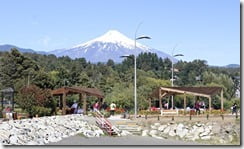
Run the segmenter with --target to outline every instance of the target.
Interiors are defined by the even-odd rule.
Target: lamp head
[[[172,57],[183,56],[185,55],[182,54],[177,54]]]
[[[151,37],[147,36],[141,36],[139,37],[138,37],[134,40],[147,39],[151,39]]]

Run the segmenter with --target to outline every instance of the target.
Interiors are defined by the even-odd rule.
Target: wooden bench
[[[179,111],[180,110],[176,109],[174,110],[161,110],[161,116],[164,115],[170,114],[174,114],[178,115]]]

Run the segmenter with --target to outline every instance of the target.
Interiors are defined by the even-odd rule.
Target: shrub
[[[51,112],[51,110],[52,109],[43,107],[37,106],[33,106],[32,109],[32,116],[38,115],[39,116],[50,116]]]
[[[155,115],[160,114],[160,111],[156,110],[158,111],[154,110],[156,111],[141,110],[140,112],[139,110],[139,114],[142,115]]]
[[[126,111],[122,108],[115,108],[115,114],[120,114],[125,112]],[[108,112],[110,112],[110,108],[109,107],[105,110]]]
[[[35,116],[37,113],[39,116],[50,115],[52,110],[52,112],[55,112],[56,104],[53,100],[54,100],[52,97],[51,92],[50,90],[42,89],[41,89],[34,85],[29,85],[31,86],[21,88],[19,94],[18,98],[16,100],[17,104],[23,109],[31,116],[29,117]]]

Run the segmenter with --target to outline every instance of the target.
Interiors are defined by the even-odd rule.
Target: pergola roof
[[[66,94],[73,94],[84,93],[88,95],[95,96],[99,98],[104,98],[104,97],[103,93],[99,90],[95,88],[91,88],[75,87],[61,87],[63,88],[59,88],[52,91],[52,95],[56,96],[57,95],[61,95],[65,93]]]
[[[197,96],[209,97],[214,95],[220,92],[223,89],[220,87],[160,87],[155,90],[154,91],[152,94],[153,97],[157,97],[158,98],[160,94],[161,98],[167,96],[178,94],[184,94],[184,93]],[[159,92],[160,90],[160,93]]]
[[[0,92],[5,93],[10,93],[14,92],[13,88],[6,88],[1,90],[0,91]]]

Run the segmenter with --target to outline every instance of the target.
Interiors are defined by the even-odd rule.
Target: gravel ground
[[[159,139],[151,137],[134,136],[116,137],[105,136],[101,137],[88,138],[77,135],[78,136],[74,136],[67,138],[66,138],[58,142],[47,144],[48,145],[97,145],[95,146],[100,145],[98,146],[105,145],[144,145],[142,146],[148,145],[150,146],[161,145],[202,145],[195,142],[187,142],[176,140],[163,139]]]

